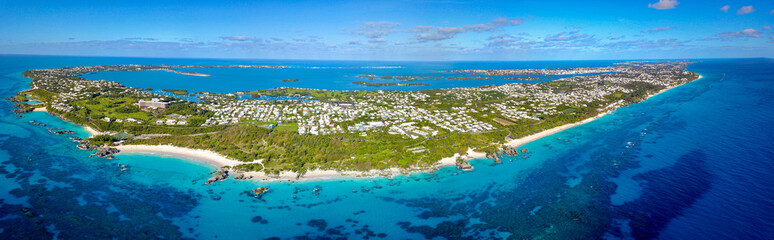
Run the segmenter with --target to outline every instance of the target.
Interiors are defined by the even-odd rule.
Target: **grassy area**
[[[128,139],[129,144],[170,144],[182,147],[211,150],[247,163],[262,158],[262,164],[248,164],[240,168],[275,173],[288,170],[301,173],[316,168],[350,170],[384,169],[394,167],[429,167],[443,157],[451,156],[457,153],[464,154],[469,148],[487,152],[496,152],[506,137],[518,138],[558,126],[579,121],[597,115],[599,108],[623,100],[628,103],[641,100],[664,87],[641,82],[634,82],[621,86],[631,90],[626,93],[618,91],[600,100],[587,103],[583,106],[554,105],[559,114],[540,115],[537,120],[512,119],[490,110],[478,112],[469,109],[482,109],[494,103],[518,104],[521,109],[531,112],[544,103],[523,97],[515,98],[500,91],[463,91],[455,92],[441,89],[416,91],[423,98],[414,102],[412,106],[429,110],[462,111],[451,108],[465,106],[468,110],[464,111],[470,118],[497,126],[495,130],[473,133],[450,132],[428,122],[416,121],[415,127],[429,126],[439,131],[438,135],[427,138],[412,139],[388,133],[385,127],[362,134],[358,132],[333,133],[326,135],[297,135],[299,125],[295,122],[275,122],[243,121],[239,124],[201,127],[205,120],[215,115],[191,102],[176,100],[170,102],[168,109],[141,110],[134,104],[141,98],[127,93],[127,89],[119,85],[98,85],[79,90],[82,95],[79,99],[67,103],[74,109],[70,113],[51,109],[53,101],[74,86],[57,86],[61,79],[56,79],[49,90],[37,89],[20,93],[16,99],[38,99],[48,106],[51,112],[75,123],[92,126],[103,131],[126,132],[135,135],[150,133],[156,134],[163,133],[172,135],[146,139]],[[307,97],[326,102],[360,102],[384,94],[395,94],[399,91],[335,91],[283,88],[248,92],[254,95]],[[578,90],[579,86],[577,82],[560,80],[544,83],[545,90],[556,92]],[[338,123],[344,128],[359,122],[379,120],[379,115],[364,115],[354,120]],[[158,120],[167,119],[186,120],[189,124],[169,126],[154,124]],[[142,124],[115,121],[129,118],[140,120]],[[111,142],[112,138],[100,136],[93,141]],[[270,102],[279,106],[296,103],[284,101]],[[176,94],[188,94],[175,89],[163,89]],[[388,107],[393,103],[381,102],[374,105]],[[425,150],[420,152],[406,151],[411,148],[421,148]],[[233,100],[233,96],[220,94],[225,98]],[[232,101],[223,99],[211,101]]]
[[[272,130],[276,132],[291,133],[296,133],[298,130],[298,125],[294,123],[283,123],[278,125]]]
[[[122,119],[133,118],[147,123],[156,119],[155,115],[149,112],[142,111],[135,105],[140,98],[137,98],[125,96],[119,97],[114,97],[101,95],[96,97],[72,102],[71,105],[87,109],[91,118],[100,119],[107,117],[113,119]]]
[[[172,93],[178,95],[187,95],[190,93],[187,90],[183,89],[162,89],[162,91]]]

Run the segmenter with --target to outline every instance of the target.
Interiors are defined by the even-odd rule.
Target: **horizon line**
[[[634,61],[664,61],[687,60],[711,60],[734,59],[774,59],[771,57],[744,57],[740,58],[736,57],[695,58],[654,58],[626,59],[622,58],[618,59],[567,59],[523,60],[380,60],[350,59],[311,59],[289,58],[283,59],[261,58],[230,58],[208,57],[162,57],[140,56],[111,56],[89,55],[63,55],[41,54],[28,54],[6,53],[0,53],[0,56],[28,56],[51,57],[72,57],[93,58],[97,58],[101,57],[106,58],[128,58],[151,59],[192,59],[215,60],[252,60],[275,61],[342,61],[365,62],[526,62],[549,61]]]

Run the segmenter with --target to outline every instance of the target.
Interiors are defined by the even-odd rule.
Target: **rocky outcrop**
[[[467,161],[463,159],[459,158],[458,160],[457,158],[456,165],[457,169],[460,169],[464,171],[468,171],[473,169],[472,165]]]
[[[228,175],[224,174],[220,174],[213,176],[207,180],[206,180],[205,184],[209,184],[208,185],[214,182],[221,181],[227,179]]]
[[[499,152],[495,152],[497,153],[491,153],[486,155],[486,157],[493,160],[497,163],[501,163],[501,158]]]
[[[251,190],[251,194],[252,193],[259,196],[269,191],[271,189],[263,187],[258,187],[255,189]]]
[[[208,185],[215,182],[224,180],[228,178],[229,177],[228,170],[220,170],[213,173],[216,174],[204,182]]]
[[[252,190],[245,191],[245,194],[256,198],[260,198],[270,190],[269,188],[262,187],[258,187]]]
[[[90,155],[92,156],[102,157],[110,159],[114,159],[113,154],[120,152],[118,149],[109,147],[99,147],[96,150],[98,151]]]
[[[24,113],[28,113],[33,111],[34,109],[35,108],[28,105],[29,104],[21,103],[17,102],[16,104],[15,102],[14,108],[12,111],[12,112],[17,114]]]
[[[518,150],[514,147],[506,147],[503,151],[506,155],[511,157],[516,156],[520,155],[519,154]]]
[[[238,180],[242,180],[246,179],[244,174],[242,173],[235,173],[233,179]]]

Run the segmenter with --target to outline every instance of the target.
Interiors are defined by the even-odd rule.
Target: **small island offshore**
[[[447,73],[466,74],[464,78],[487,78],[471,76],[564,75],[585,74],[547,82],[506,84],[479,87],[409,91],[364,90],[356,91],[340,91],[292,88],[238,92],[231,94],[200,93],[192,94],[198,101],[155,93],[147,89],[127,87],[114,81],[84,79],[81,75],[104,71],[152,71],[159,70],[204,77],[209,75],[175,70],[182,68],[287,68],[287,66],[257,66],[247,65],[225,66],[111,65],[33,70],[25,71],[22,75],[31,79],[30,90],[20,92],[10,100],[16,103],[16,113],[44,110],[63,119],[86,127],[94,135],[87,139],[72,138],[80,143],[79,148],[94,151],[95,155],[110,158],[117,151],[171,153],[204,160],[223,167],[208,182],[222,180],[232,174],[236,179],[252,178],[266,180],[278,179],[323,178],[338,176],[390,176],[418,171],[431,171],[445,165],[455,165],[459,168],[469,169],[468,159],[488,157],[499,163],[501,154],[516,155],[529,151],[516,149],[519,145],[592,120],[623,106],[640,101],[671,88],[698,79],[699,75],[684,68],[691,62],[670,61],[666,62],[627,62],[608,67],[555,69],[452,70]],[[369,86],[394,85],[422,85],[422,83],[372,83],[363,81],[356,83]],[[434,77],[395,77],[402,81],[438,79]],[[184,89],[165,89],[166,92],[189,96]]]

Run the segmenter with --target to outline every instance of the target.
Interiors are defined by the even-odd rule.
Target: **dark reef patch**
[[[425,238],[429,239],[433,239],[438,237],[442,237],[448,239],[475,239],[463,235],[465,232],[465,227],[468,221],[463,219],[462,220],[452,221],[446,221],[439,223],[436,227],[426,226],[413,226],[408,222],[399,222],[398,225],[402,228],[408,232],[413,233],[418,233],[422,234]]]
[[[322,219],[313,219],[308,222],[307,225],[311,227],[319,229],[317,230],[319,231],[324,231],[327,226],[328,225],[326,221]]]
[[[198,204],[198,200],[201,196],[192,192],[185,192],[169,187],[140,185],[123,179],[119,170],[106,163],[88,163],[84,164],[83,160],[69,156],[53,155],[57,152],[47,152],[36,146],[26,144],[26,140],[11,136],[0,144],[1,148],[9,153],[9,163],[15,167],[14,181],[21,186],[9,192],[17,198],[26,198],[27,206],[4,203],[0,206],[0,224],[3,228],[2,239],[49,239],[54,236],[47,230],[53,225],[58,232],[58,239],[153,239],[158,238],[183,239],[181,231],[166,218],[180,217],[186,214]],[[70,177],[75,172],[101,172],[90,179],[86,180]],[[39,138],[41,142],[56,141],[49,138]]]

